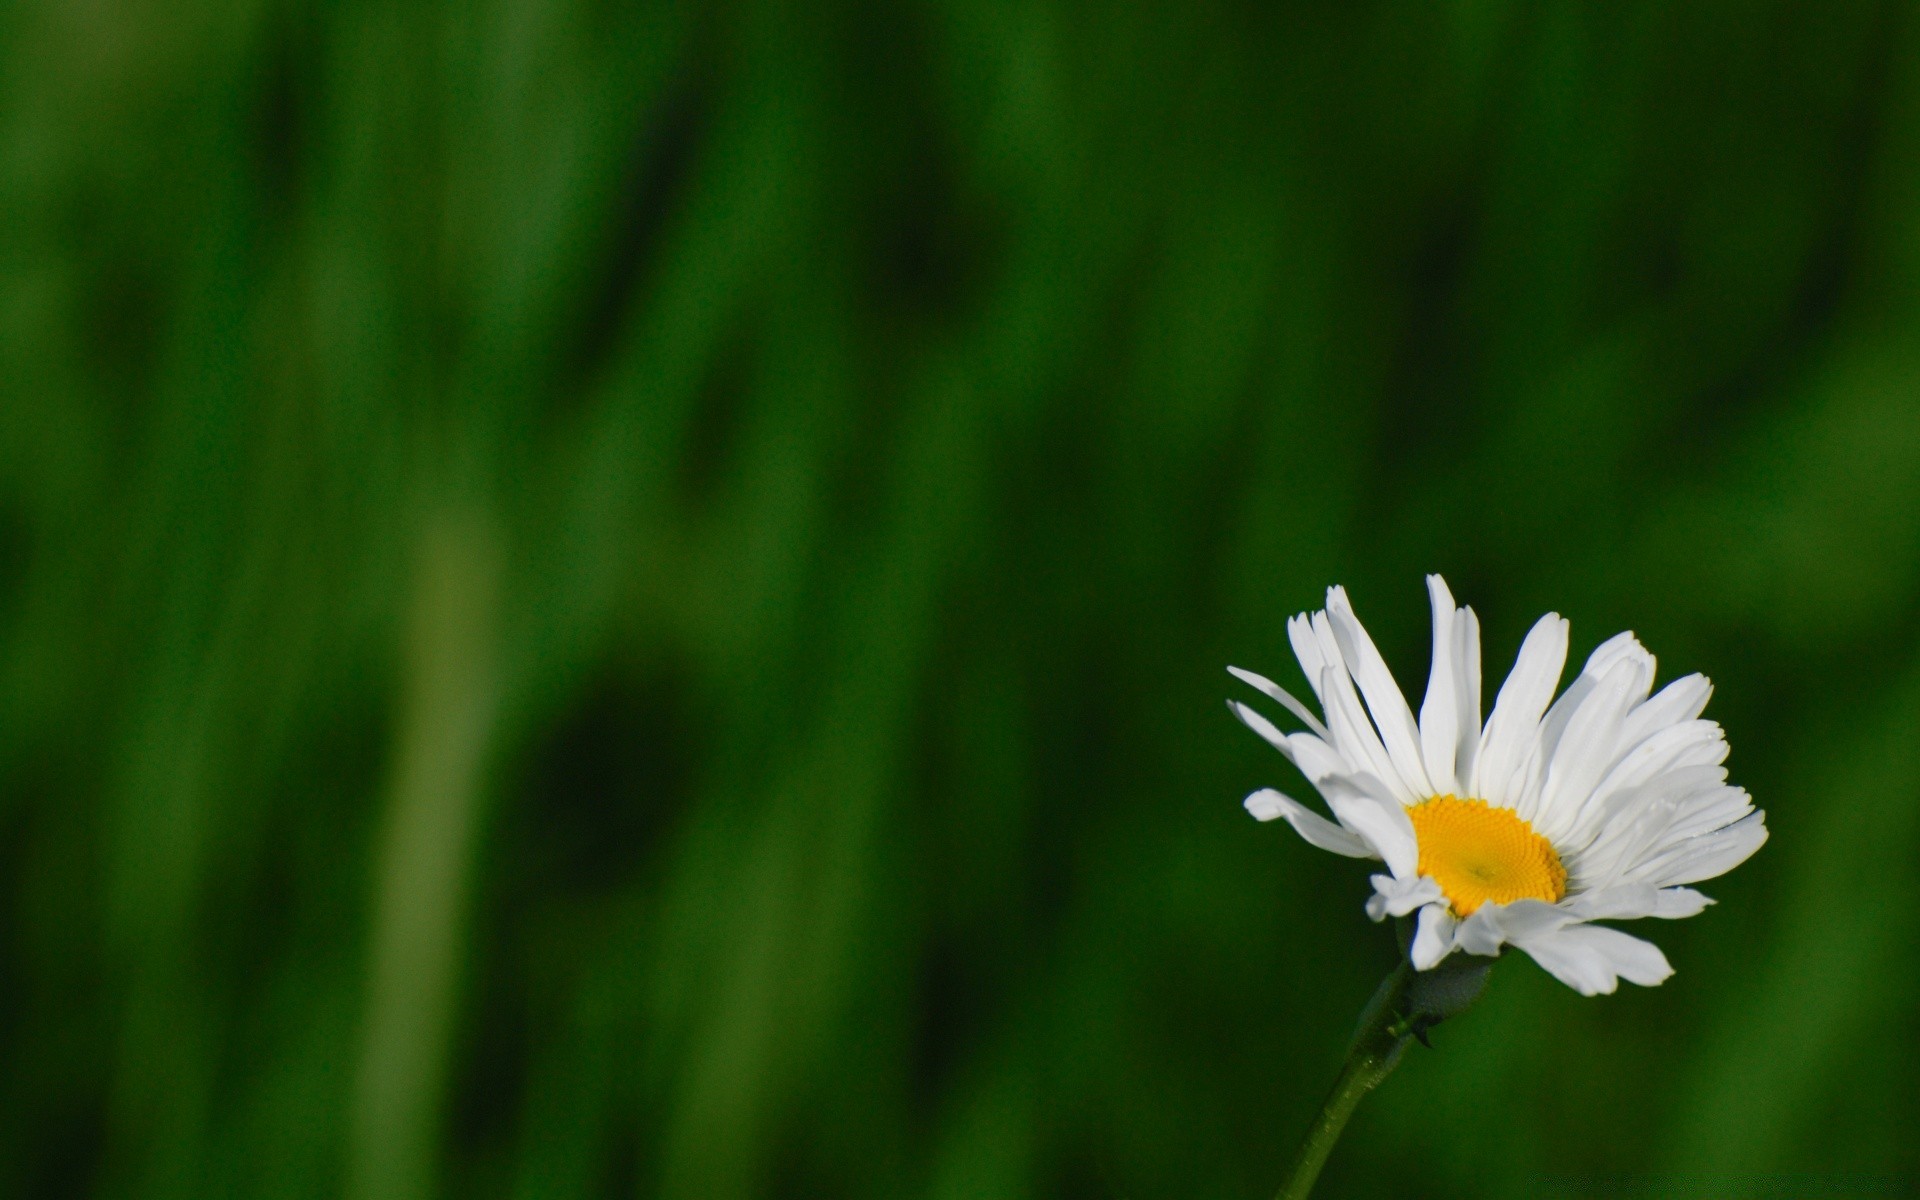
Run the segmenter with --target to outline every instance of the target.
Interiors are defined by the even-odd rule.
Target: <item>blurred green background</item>
[[[1912,1186],[1920,845],[1920,12],[1889,3],[1084,4],[974,0],[882,4],[94,0],[0,7],[0,1195],[27,1197],[1261,1197],[1274,1189],[1393,945],[1362,913],[1366,871],[1241,812],[1248,790],[1305,784],[1223,710],[1229,661],[1297,682],[1281,623],[1343,581],[1410,692],[1424,684],[1429,569],[1482,615],[1491,678],[1542,610],[1572,618],[1576,653],[1632,627],[1673,675],[1699,669],[1774,837],[1695,921],[1641,923],[1679,970],[1664,987],[1584,1000],[1518,956],[1363,1108],[1322,1184],[1326,1197],[1579,1195],[1588,1176],[1707,1181],[1685,1195],[1764,1195],[1785,1176]]]

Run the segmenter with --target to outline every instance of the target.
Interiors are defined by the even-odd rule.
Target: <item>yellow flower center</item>
[[[1565,894],[1567,873],[1552,845],[1510,809],[1494,807],[1481,800],[1442,795],[1423,802],[1408,809],[1418,842],[1418,872],[1437,881],[1456,916],[1468,916],[1484,903],[1508,903],[1525,898],[1557,903]]]

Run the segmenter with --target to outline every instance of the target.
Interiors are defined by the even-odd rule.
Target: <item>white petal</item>
[[[1360,772],[1359,768],[1320,739],[1309,733],[1283,734],[1263,715],[1248,706],[1229,699],[1226,704],[1235,716],[1275,748],[1301,771],[1324,794],[1330,782],[1348,779]]]
[[[1500,925],[1496,905],[1484,904],[1460,922],[1455,934],[1456,945],[1465,952],[1481,956],[1496,956],[1507,939]]]
[[[1479,627],[1477,617],[1470,606],[1459,609],[1453,628],[1456,684],[1459,688],[1459,740],[1456,751],[1454,769],[1456,780],[1465,787],[1473,777],[1482,735],[1482,687]]]
[[[1590,846],[1562,855],[1570,874],[1584,890],[1609,886],[1630,874],[1641,882],[1652,881],[1657,871],[1672,867],[1676,855],[1705,847],[1698,840],[1735,824],[1755,810],[1743,789],[1723,786],[1724,770],[1716,766],[1696,766],[1672,772],[1614,797],[1592,821],[1598,827]],[[1682,850],[1684,843],[1693,843],[1692,850]]]
[[[1658,904],[1645,915],[1652,917],[1664,919],[1683,919],[1695,916],[1716,902],[1711,898],[1691,888],[1679,886],[1661,888],[1657,892]]]
[[[1304,613],[1288,618],[1287,630],[1290,643],[1306,679],[1325,711],[1326,698],[1322,691],[1322,674],[1327,667],[1335,664],[1329,662],[1314,631],[1311,618]]]
[[[1619,977],[1640,986],[1657,986],[1675,972],[1658,945],[1615,929],[1593,925],[1570,926],[1563,934],[1574,933],[1599,949]]]
[[[1368,839],[1396,877],[1409,877],[1415,875],[1418,857],[1417,840],[1405,807],[1376,779],[1363,774],[1343,780],[1333,780],[1322,790],[1340,823]]]
[[[1631,712],[1622,735],[1629,744],[1633,744],[1663,728],[1695,719],[1704,709],[1711,695],[1712,685],[1704,675],[1692,674],[1673,681]]]
[[[1487,912],[1498,927],[1503,938],[1511,942],[1556,931],[1576,919],[1563,906],[1536,900],[1519,900],[1503,905],[1491,904],[1480,906],[1475,915]]]
[[[1617,972],[1611,970],[1601,954],[1581,940],[1557,933],[1534,939],[1519,947],[1530,955],[1540,966],[1562,982],[1584,995],[1609,994],[1617,988]]]
[[[1329,776],[1354,774],[1370,764],[1356,764],[1312,733],[1284,734],[1261,713],[1238,701],[1226,700],[1229,710],[1241,721],[1275,748],[1318,787]]]
[[[1629,880],[1663,886],[1692,883],[1718,876],[1745,861],[1766,841],[1768,832],[1764,824],[1764,812],[1757,812],[1723,829],[1686,840],[1662,852],[1649,862],[1629,868],[1625,875]]]
[[[1639,643],[1631,632],[1623,632],[1607,640],[1594,650],[1578,676],[1549,708],[1542,721],[1541,738],[1546,752],[1551,756],[1572,715],[1613,667],[1623,661],[1635,661],[1645,665],[1645,684],[1650,687],[1654,672],[1655,660]],[[1629,708],[1646,699],[1646,688],[1632,698]]]
[[[1285,814],[1288,805],[1298,803],[1292,801],[1281,793],[1271,789],[1262,789],[1251,794],[1243,801],[1243,808],[1258,821],[1265,822],[1273,820]]]
[[[1632,682],[1625,707],[1632,710],[1647,701],[1656,670],[1656,658],[1640,644],[1631,632],[1622,632],[1604,642],[1592,652],[1576,683],[1592,690],[1598,690],[1615,671],[1624,667],[1632,669],[1629,678]],[[1552,750],[1568,727],[1579,703],[1574,686],[1549,708],[1543,722],[1543,735]]]
[[[1754,811],[1749,794],[1739,787],[1717,786],[1685,796],[1672,823],[1661,842],[1675,842],[1699,836],[1730,826]]]
[[[1402,779],[1362,708],[1352,682],[1343,666],[1329,666],[1322,671],[1322,694],[1326,697],[1328,724],[1337,750],[1358,768],[1385,783],[1396,798],[1408,805],[1426,797],[1415,795]]]
[[[1329,736],[1325,727],[1319,719],[1297,699],[1274,682],[1256,673],[1229,665],[1227,669],[1230,674],[1254,687],[1283,705],[1319,736],[1324,739]]]
[[[1420,909],[1416,931],[1409,952],[1409,958],[1416,970],[1427,970],[1438,964],[1454,947],[1455,918],[1445,904],[1435,902]]]
[[[1307,778],[1318,786],[1328,777],[1349,775],[1358,770],[1357,766],[1340,755],[1329,744],[1313,734],[1304,732],[1286,736],[1287,746],[1293,762]]]
[[[1459,742],[1461,688],[1455,676],[1457,664],[1454,643],[1454,625],[1457,615],[1451,595],[1441,575],[1427,575],[1432,611],[1432,657],[1428,686],[1419,717],[1420,744],[1429,780],[1437,794],[1457,794],[1460,790],[1455,773],[1455,760]]]
[[[1620,977],[1643,986],[1657,985],[1673,973],[1663,953],[1655,945],[1614,929],[1584,924],[1574,924],[1514,942],[1557,978],[1586,995],[1613,993]]]
[[[1283,817],[1305,841],[1321,849],[1353,858],[1380,858],[1367,840],[1358,834],[1319,815],[1298,802],[1273,789],[1263,789],[1248,796],[1244,803],[1246,810],[1261,822]]]
[[[1659,889],[1643,884],[1631,884],[1581,894],[1566,901],[1563,907],[1583,920],[1623,920],[1651,917],[1678,919],[1695,916],[1714,901],[1695,890],[1683,887]]]
[[[1670,852],[1681,845],[1735,823],[1752,810],[1743,790],[1723,787],[1724,769],[1716,765],[1696,765],[1658,775],[1639,786],[1616,793],[1584,815],[1575,838],[1559,842],[1572,884],[1584,890],[1605,888],[1619,881],[1653,882],[1655,873],[1674,862]],[[1591,841],[1582,847],[1577,839],[1590,829]]]
[[[1483,735],[1471,789],[1474,796],[1495,805],[1510,805],[1520,789],[1520,777],[1536,748],[1540,721],[1561,675],[1567,647],[1568,623],[1551,612],[1538,621],[1523,641],[1514,667],[1500,691]]]
[[[1241,721],[1293,762],[1294,754],[1289,745],[1288,735],[1284,734],[1263,715],[1246,705],[1231,699],[1225,701],[1230,711]]]
[[[1370,877],[1376,892],[1366,902],[1366,914],[1374,921],[1381,921],[1387,916],[1403,916],[1424,905],[1440,901],[1444,898],[1438,883],[1430,877],[1418,876],[1399,878],[1384,874],[1376,874]]]
[[[1617,660],[1593,686],[1586,699],[1568,714],[1564,731],[1553,748],[1536,812],[1519,814],[1537,825],[1540,832],[1551,840],[1564,836],[1573,826],[1600,781],[1621,754],[1620,737],[1622,724],[1630,708],[1643,696],[1649,680],[1650,658],[1627,657]]]
[[[1656,660],[1631,631],[1623,631],[1600,644],[1591,654],[1583,669],[1584,674],[1596,679],[1603,678],[1614,665],[1624,660],[1641,664],[1646,670],[1646,687],[1635,698],[1636,705],[1647,699],[1656,670]]]
[[[1710,721],[1689,720],[1679,724],[1667,726],[1634,743],[1623,726],[1620,743],[1630,747],[1595,786],[1584,809],[1565,836],[1572,843],[1578,844],[1592,838],[1594,831],[1586,826],[1602,813],[1615,795],[1654,781],[1657,777],[1688,767],[1721,763],[1728,753],[1720,726]]]
[[[1329,589],[1327,613],[1344,656],[1365,699],[1368,710],[1401,779],[1422,799],[1435,794],[1422,759],[1419,730],[1402,692],[1378,650],[1353,611],[1344,587]]]
[[[1490,903],[1483,904],[1459,923],[1454,939],[1456,946],[1469,953],[1485,956],[1497,955],[1502,945],[1524,938],[1544,936],[1564,927],[1575,919],[1565,906],[1530,900],[1521,900],[1505,905]]]

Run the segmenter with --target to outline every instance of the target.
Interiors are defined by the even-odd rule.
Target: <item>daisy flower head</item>
[[[1330,588],[1325,609],[1288,620],[1289,639],[1319,706],[1318,714],[1268,678],[1235,667],[1228,670],[1294,715],[1307,729],[1289,734],[1245,703],[1228,701],[1236,716],[1283,754],[1320,791],[1332,819],[1271,788],[1253,792],[1244,805],[1260,821],[1284,818],[1308,843],[1339,854],[1384,861],[1365,909],[1373,920],[1418,913],[1408,958],[1417,970],[1429,970],[1455,951],[1492,957],[1511,943],[1582,994],[1611,993],[1621,977],[1640,985],[1660,984],[1673,970],[1656,945],[1594,921],[1693,917],[1712,901],[1687,885],[1721,875],[1749,857],[1767,839],[1764,817],[1744,790],[1726,782],[1727,743],[1718,724],[1700,718],[1712,688],[1707,678],[1693,673],[1653,691],[1655,658],[1628,632],[1602,642],[1570,685],[1555,698],[1568,650],[1568,621],[1551,612],[1534,624],[1483,723],[1478,620],[1471,608],[1457,607],[1442,577],[1431,574],[1433,653],[1428,685],[1417,719],[1341,587]]]

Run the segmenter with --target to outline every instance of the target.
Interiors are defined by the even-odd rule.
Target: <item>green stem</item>
[[[1277,1195],[1276,1200],[1306,1200],[1327,1159],[1362,1097],[1391,1073],[1410,1039],[1415,1035],[1415,1027],[1406,1014],[1414,973],[1404,960],[1379,986],[1362,1017],[1345,1064],[1330,1094],[1304,1140],[1288,1182]]]

